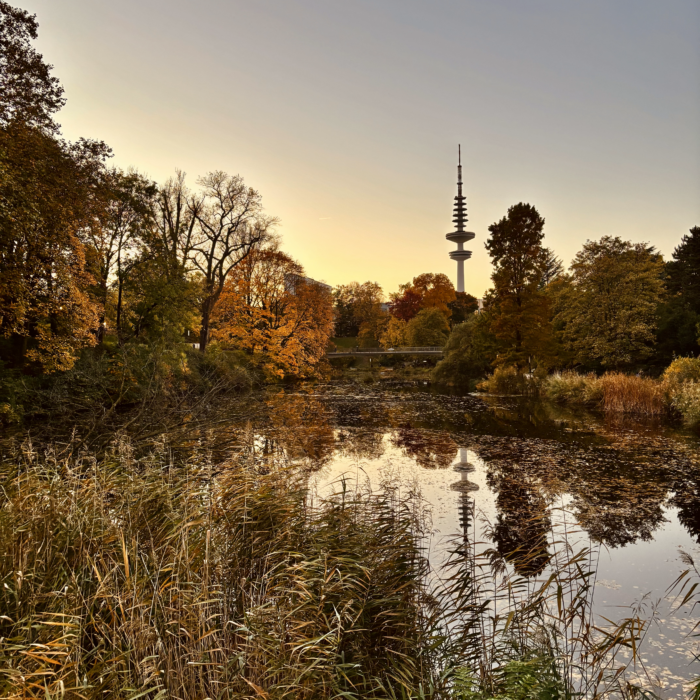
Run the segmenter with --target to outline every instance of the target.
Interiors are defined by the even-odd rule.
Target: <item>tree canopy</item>
[[[494,267],[492,278],[494,286],[492,292],[486,298],[491,311],[491,330],[497,340],[499,348],[497,364],[516,366],[519,370],[536,362],[548,363],[553,339],[549,314],[549,300],[540,288],[548,251],[542,246],[544,221],[535,208],[528,204],[520,203],[509,208],[507,216],[488,227],[491,235],[486,244]]]
[[[652,356],[658,307],[664,296],[662,256],[646,243],[633,244],[616,237],[605,236],[598,241],[588,241],[572,262],[570,283],[563,293],[557,318],[561,323],[564,342],[573,352],[577,361],[587,364],[598,362],[604,367],[621,368]]]

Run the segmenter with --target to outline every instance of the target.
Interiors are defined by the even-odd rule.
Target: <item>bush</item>
[[[570,403],[592,405],[601,403],[603,399],[603,386],[599,378],[592,374],[581,375],[573,371],[567,371],[550,375],[543,381],[541,388],[542,395],[546,398],[559,403]]]
[[[222,351],[214,345],[203,354],[186,344],[168,347],[132,343],[122,346],[108,345],[86,350],[70,370],[35,377],[22,375],[19,371],[0,368],[0,422],[21,422],[22,418],[33,419],[44,416],[75,420],[79,414],[99,416],[123,408],[138,406],[148,407],[151,415],[204,396],[247,389],[253,385],[256,375],[249,369],[244,353]]]
[[[700,424],[700,383],[690,382],[683,384],[675,390],[671,398],[671,406],[682,415],[685,423],[690,426],[696,426]]]
[[[688,382],[700,382],[700,358],[685,357],[681,357],[674,360],[663,373],[663,380],[671,385],[676,385]]]
[[[494,394],[519,395],[535,393],[535,383],[523,374],[518,372],[516,368],[512,367],[500,367],[495,370],[494,373],[481,382],[477,384],[477,390],[484,391]]]

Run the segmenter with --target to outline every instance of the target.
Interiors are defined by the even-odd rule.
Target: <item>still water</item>
[[[668,699],[683,697],[691,681],[700,674],[698,638],[692,636],[700,611],[689,604],[679,607],[669,587],[689,563],[682,560],[682,551],[700,562],[700,439],[677,426],[657,422],[610,419],[598,415],[515,398],[438,394],[421,385],[356,384],[351,382],[272,390],[252,404],[236,409],[237,416],[222,424],[213,443],[222,449],[235,443],[242,432],[253,437],[254,450],[280,454],[308,469],[311,492],[324,497],[344,487],[380,488],[384,486],[421,492],[430,514],[425,545],[435,576],[439,577],[456,537],[470,537],[480,548],[490,547],[509,560],[517,573],[533,581],[547,574],[548,555],[563,543],[590,548],[595,574],[593,608],[597,617],[615,620],[628,617],[632,608],[651,621],[631,676]]]

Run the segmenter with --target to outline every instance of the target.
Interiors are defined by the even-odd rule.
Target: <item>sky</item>
[[[64,85],[68,102],[58,116],[66,138],[101,138],[113,148],[115,166],[134,167],[161,183],[180,168],[194,187],[197,177],[216,169],[239,175],[262,194],[267,213],[279,217],[283,248],[304,266],[308,275],[335,285],[368,280],[379,282],[387,294],[422,272],[445,272],[456,283],[456,265],[448,256],[456,173],[457,145],[461,142],[469,225],[477,238],[465,247],[475,252],[465,264],[465,289],[479,298],[490,285],[491,265],[484,246],[490,225],[505,216],[508,207],[522,201],[534,205],[545,219],[545,241],[567,264],[586,241],[610,235],[653,244],[668,258],[687,230],[700,224],[700,2],[693,0],[225,0],[11,0],[36,15],[40,23],[38,47]]]

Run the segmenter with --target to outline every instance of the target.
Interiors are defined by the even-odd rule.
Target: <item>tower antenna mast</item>
[[[455,224],[456,230],[450,233],[446,234],[446,239],[457,244],[457,249],[449,253],[451,259],[457,261],[457,292],[464,292],[464,261],[470,259],[473,252],[464,250],[463,244],[475,238],[475,234],[465,230],[465,225],[467,221],[466,198],[462,193],[462,185],[461,144],[458,144],[458,167],[457,196],[454,197],[455,203],[453,211],[453,223]]]

